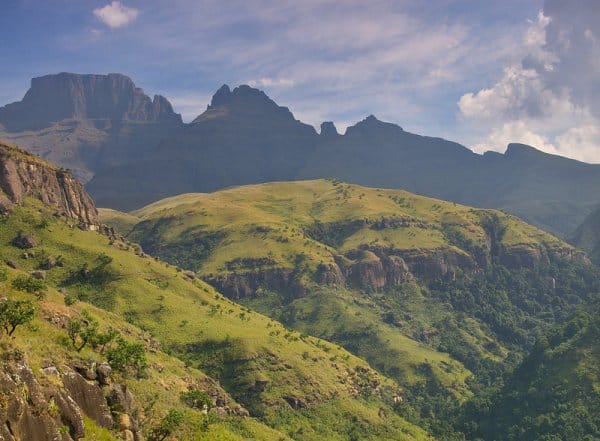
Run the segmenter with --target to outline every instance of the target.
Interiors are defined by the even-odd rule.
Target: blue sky
[[[30,77],[65,71],[81,73],[124,72],[149,94],[166,95],[187,121],[203,111],[215,90],[224,82],[232,86],[244,83],[260,88],[280,104],[288,106],[298,119],[317,126],[323,120],[334,120],[341,131],[370,113],[417,133],[451,138],[479,151],[491,149],[503,151],[509,141],[527,142],[547,151],[600,163],[600,9],[596,0],[506,0],[500,3],[463,0],[330,1],[326,0],[279,1],[147,0],[4,0],[0,20],[0,105],[20,99],[28,88]]]

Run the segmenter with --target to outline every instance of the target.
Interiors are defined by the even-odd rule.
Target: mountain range
[[[553,236],[503,211],[475,208],[397,190],[365,187],[327,179],[240,186],[207,194],[195,193],[166,198],[129,213],[96,208],[92,199],[70,172],[11,145],[0,143],[0,286],[5,294],[0,300],[0,395],[0,438],[8,440],[159,440],[174,436],[183,440],[345,440],[584,439],[598,434],[597,313],[600,276],[585,254]]]
[[[275,181],[336,177],[348,182],[374,187],[401,188],[416,193],[479,207],[503,209],[562,237],[572,233],[600,202],[596,189],[600,187],[600,166],[548,154],[522,144],[510,144],[504,154],[491,152],[480,155],[459,144],[442,139],[411,134],[397,125],[380,121],[371,115],[339,134],[332,122],[322,123],[320,132],[296,119],[288,108],[279,106],[264,93],[248,86],[220,87],[206,110],[189,124],[184,124],[165,98],[158,96],[151,100],[124,75],[82,75],[62,73],[34,79],[23,100],[0,108],[0,137],[11,140],[65,168],[71,168],[76,176],[87,182],[86,187],[100,206],[131,210],[165,197],[187,192],[207,192],[230,186]]]

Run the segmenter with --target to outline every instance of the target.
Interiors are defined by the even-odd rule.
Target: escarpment
[[[515,217],[500,211],[477,209],[419,196],[403,191],[362,187],[333,180],[317,180],[249,186],[207,194],[191,194],[160,201],[135,212],[140,221],[132,227],[129,236],[147,251],[188,270],[194,271],[233,299],[262,297],[263,293],[275,292],[289,299],[300,297],[317,288],[330,287],[354,289],[366,292],[386,291],[413,282],[427,286],[470,278],[499,265],[511,271],[531,270],[559,262],[569,262],[586,265],[590,262],[584,254],[553,236],[529,225]]]
[[[385,290],[397,287],[409,282],[418,281],[427,285],[437,281],[453,281],[463,277],[469,277],[488,268],[493,262],[503,266],[510,270],[529,269],[555,262],[564,261],[590,265],[589,259],[583,252],[567,247],[550,248],[540,244],[533,245],[518,245],[502,248],[497,256],[491,257],[488,250],[486,259],[480,260],[475,256],[454,248],[400,250],[381,247],[373,247],[365,246],[342,255],[334,255],[334,262],[327,264],[319,264],[315,270],[310,272],[309,277],[302,278],[297,269],[278,267],[263,268],[254,266],[241,269],[234,273],[221,274],[205,278],[230,298],[237,299],[260,297],[265,290],[283,293],[290,298],[300,297],[308,292],[314,284],[320,286],[353,288],[368,292]]]
[[[98,213],[92,200],[83,187],[67,170],[59,169],[33,155],[25,152],[13,146],[0,142],[0,212],[8,213],[15,204],[19,205],[23,203],[26,197],[32,197],[38,199],[47,205],[56,208],[57,213],[78,221],[89,229],[96,229],[99,224]]]

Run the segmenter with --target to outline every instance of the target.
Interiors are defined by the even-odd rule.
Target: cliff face
[[[3,422],[0,426],[0,439],[8,441],[27,440],[52,441],[74,441],[85,437],[84,415],[94,420],[97,425],[104,428],[119,430],[124,440],[138,441],[142,439],[137,422],[131,415],[134,397],[126,385],[112,381],[110,366],[106,363],[99,364],[70,366],[45,366],[36,376],[20,352],[8,350],[4,353],[0,362],[0,394],[9,397],[0,408],[0,416]],[[121,409],[122,415],[117,422],[110,409]]]
[[[120,74],[96,75],[83,75],[68,73],[61,73],[32,79],[30,88],[21,101],[12,103],[0,108],[0,138],[18,145],[58,166],[71,169],[75,177],[85,183],[91,179],[97,170],[145,156],[163,140],[169,138],[182,129],[183,125],[180,115],[175,113],[170,103],[165,97],[158,95],[151,98],[128,77]]]
[[[93,202],[80,183],[67,171],[58,169],[34,156],[9,145],[0,143],[0,212],[4,213],[9,212],[14,204],[22,204],[25,197],[29,196],[37,198],[45,204],[56,208],[58,213],[79,221],[90,229],[96,229],[99,224],[97,211]]]
[[[181,117],[173,112],[171,105],[164,97],[156,95],[153,99],[144,94],[143,90],[137,87],[129,77],[120,74],[98,75],[81,75],[69,73],[54,74],[32,79],[31,86],[22,101],[9,104],[0,109],[0,123],[10,130],[37,129],[49,126],[51,123],[66,119],[104,119],[146,122],[169,121],[181,122]]]

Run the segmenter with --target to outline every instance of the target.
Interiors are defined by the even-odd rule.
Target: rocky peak
[[[210,104],[205,112],[193,121],[198,122],[213,118],[218,115],[236,115],[246,117],[264,117],[294,120],[293,115],[287,107],[279,106],[262,91],[247,85],[241,85],[231,90],[228,85],[223,85],[213,96]]]
[[[339,135],[339,134],[336,127],[334,123],[330,121],[326,121],[321,124],[320,136],[325,137],[334,137]]]
[[[542,154],[544,153],[531,146],[525,144],[517,143],[510,143],[507,147],[505,154],[506,157],[518,158],[519,157],[531,157],[538,154]]]
[[[33,197],[38,199],[47,205],[57,209],[60,214],[76,220],[88,228],[97,229],[99,222],[97,211],[92,200],[83,187],[81,183],[74,178],[68,170],[58,169],[38,157],[10,145],[0,142],[0,213],[9,212],[15,204],[22,204],[26,196]]]
[[[380,134],[397,131],[403,132],[403,128],[395,124],[384,122],[378,119],[372,114],[367,117],[353,126],[349,127],[346,132],[346,135],[354,135],[358,134],[363,135],[370,135],[376,133]]]
[[[137,87],[129,77],[121,74],[110,74],[106,75],[86,74],[60,73],[31,79],[31,87],[29,88],[22,101],[9,104],[0,109],[0,123],[8,130],[14,131],[47,127],[54,122],[69,119],[106,119],[120,121],[151,122],[181,122],[181,116],[173,112],[171,104],[162,96],[156,96],[152,99],[144,94],[143,90]]]

